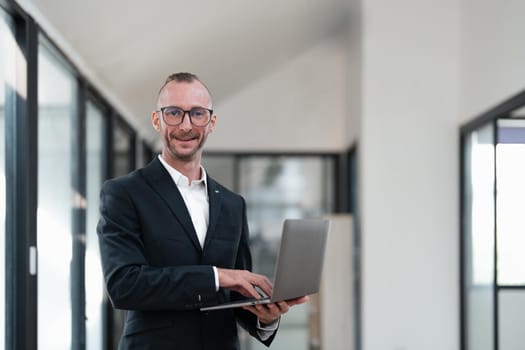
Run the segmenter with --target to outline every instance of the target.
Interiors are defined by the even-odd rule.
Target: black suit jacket
[[[106,181],[101,192],[101,216],[97,229],[99,240],[104,278],[108,295],[114,307],[127,310],[123,335],[119,349],[207,349],[239,349],[236,321],[257,338],[256,316],[242,309],[207,312],[201,312],[198,308],[237,298],[235,294],[223,289],[216,291],[212,266],[223,268],[251,269],[251,257],[248,244],[248,231],[245,202],[242,197],[228,190],[209,177],[207,181],[209,200],[209,225],[203,249],[199,243],[190,216],[181,195],[169,174],[156,157],[150,164],[125,176]],[[275,335],[263,342],[268,346]]]

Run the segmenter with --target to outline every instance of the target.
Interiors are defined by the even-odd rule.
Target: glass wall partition
[[[464,206],[464,266],[464,314],[466,325],[465,332],[466,340],[469,345],[468,349],[476,350],[493,349],[494,329],[494,276],[495,242],[494,237],[495,223],[494,186],[495,182],[494,145],[494,128],[492,122],[470,134],[465,141],[464,156],[464,191],[465,195]]]
[[[497,213],[496,218],[497,236],[497,293],[498,350],[505,350],[521,349],[525,347],[525,336],[522,329],[517,325],[523,325],[525,321],[525,262],[525,217],[523,213],[523,203],[525,196],[525,128],[525,114],[515,113],[514,119],[499,119],[497,124],[496,169],[496,203]]]
[[[103,349],[103,310],[104,288],[96,228],[99,216],[99,195],[103,181],[106,177],[106,130],[107,121],[103,110],[92,101],[88,101],[86,107],[86,233],[85,278],[86,300],[86,350],[98,350]]]
[[[87,90],[88,84],[58,51],[31,17],[12,1],[0,1],[0,350],[8,348],[41,349],[109,349],[106,328],[113,331],[106,318],[103,284],[95,226],[98,221],[99,190],[103,181],[112,170],[114,175],[126,173],[135,167],[136,139],[134,130],[121,120],[114,124],[108,123],[109,114],[117,115],[109,107],[103,110]],[[147,144],[143,144],[144,162],[154,154]],[[108,157],[114,160],[113,169],[108,168]]]
[[[272,280],[283,222],[285,218],[319,217],[333,212],[335,200],[335,176],[334,171],[335,161],[334,157],[319,155],[241,155],[237,156],[219,155],[205,155],[203,163],[209,175],[228,187],[241,194],[246,200],[254,271],[269,276]],[[282,320],[279,330],[279,335],[272,344],[272,349],[311,349],[315,344],[311,343],[308,318],[310,303],[293,308]],[[263,345],[244,333],[240,333],[242,348],[246,350],[265,349]]]
[[[496,170],[497,184],[496,193],[497,221],[498,275],[498,284],[508,286],[520,286],[525,285],[525,220],[523,204],[525,197],[525,120],[519,119],[502,119],[497,121],[498,139],[496,150]]]
[[[134,169],[136,164],[136,155],[135,157],[136,141],[135,134],[132,129],[119,118],[115,120],[113,132],[113,150],[112,173],[113,177],[125,175]]]
[[[38,262],[38,348],[42,349],[67,350],[71,348],[72,310],[71,282],[73,206],[74,192],[72,188],[73,140],[73,121],[75,117],[76,97],[76,81],[68,67],[46,43],[40,41],[38,58],[38,192],[37,226]]]
[[[136,139],[134,131],[121,119],[114,116],[112,134],[112,149],[111,153],[112,157],[109,165],[111,177],[115,177],[125,175],[134,169],[136,165]],[[124,325],[125,316],[125,312],[122,310],[113,309],[106,297],[106,320],[108,336],[106,340],[108,349],[117,349],[119,341],[121,337]]]
[[[462,128],[462,167],[461,266],[462,285],[461,304],[461,349],[466,350],[507,350],[520,349],[525,346],[525,337],[520,326],[525,320],[525,220],[522,203],[525,195],[525,109],[525,92],[522,92]]]
[[[239,190],[246,200],[251,239],[251,245],[254,267],[254,271],[266,275],[272,280],[278,251],[283,222],[285,218],[301,218],[305,217],[314,218],[332,212],[333,194],[333,164],[330,159],[319,157],[268,156],[266,157],[245,157],[240,160],[239,169]],[[311,345],[309,334],[309,303],[292,308],[282,320],[279,329],[279,335],[272,344],[272,348],[279,349],[309,349]],[[263,345],[249,337],[250,341],[248,349],[265,349]]]
[[[149,164],[157,155],[159,153],[156,153],[154,149],[148,144],[144,141],[142,142],[141,143],[141,162],[136,164],[140,164],[142,166]],[[138,150],[136,154],[139,154]]]

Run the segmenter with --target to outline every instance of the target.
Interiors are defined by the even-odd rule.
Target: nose
[[[189,113],[188,111],[185,111],[183,117],[182,121],[179,125],[179,128],[183,130],[188,130],[192,129],[192,126]]]

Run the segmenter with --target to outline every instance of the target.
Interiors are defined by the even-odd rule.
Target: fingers
[[[253,286],[257,286],[266,294],[271,296],[272,290],[272,284],[266,276],[254,273],[244,270],[235,270],[218,268],[219,282],[219,286],[223,288],[231,289],[247,297],[253,297],[259,299],[260,295]]]
[[[290,307],[287,302],[284,301],[282,302],[267,304],[261,304],[253,306],[244,307],[244,309],[249,311],[256,315],[262,324],[269,324],[277,320],[284,314],[288,312]]]
[[[296,305],[302,304],[307,302],[309,301],[309,297],[308,296],[304,296],[295,299],[287,300],[286,303],[287,303],[289,307]]]
[[[271,295],[273,288],[271,283],[267,277],[263,275],[252,273],[248,271],[240,271],[241,284],[245,291],[249,292],[250,296],[260,300],[261,296],[260,293],[255,289],[255,285],[267,295]]]
[[[266,295],[270,296],[273,292],[273,288],[272,284],[269,279],[265,276],[263,275],[253,274],[251,275],[255,275],[256,279],[252,284],[253,285],[258,286]]]

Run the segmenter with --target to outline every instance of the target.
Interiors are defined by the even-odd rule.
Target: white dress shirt
[[[172,178],[182,196],[189,213],[201,247],[204,247],[205,240],[209,222],[209,203],[207,189],[206,173],[203,167],[201,165],[201,178],[190,182],[188,178],[171,166],[160,156],[159,157],[161,162],[167,170]]]

